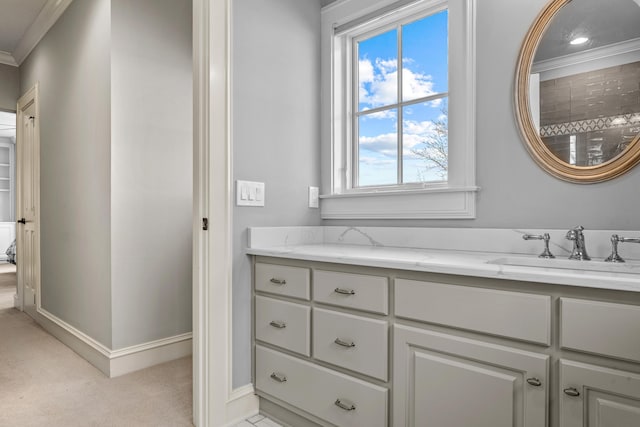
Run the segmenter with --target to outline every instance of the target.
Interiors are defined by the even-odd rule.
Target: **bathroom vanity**
[[[629,262],[618,265],[596,261],[589,265],[566,260],[567,243],[561,239],[552,240],[551,250],[562,252],[556,260],[537,260],[538,247],[517,237],[525,232],[510,230],[446,230],[322,227],[251,229],[248,253],[253,255],[254,283],[254,383],[264,412],[290,425],[387,426],[598,426],[637,427],[640,423],[640,264],[635,246],[624,249]],[[601,257],[607,246],[597,244],[608,232],[587,234],[587,245],[593,241],[592,257]],[[502,253],[494,249],[499,246],[509,247]],[[494,239],[481,238],[493,232]],[[454,249],[462,243],[467,250]]]

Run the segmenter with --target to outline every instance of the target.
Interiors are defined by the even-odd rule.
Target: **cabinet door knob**
[[[270,281],[271,283],[279,285],[284,285],[286,284],[286,280],[282,279],[275,278],[271,278]]]
[[[343,340],[339,338],[336,338],[334,342],[340,346],[350,348],[355,347],[356,344],[353,341],[349,342]]]
[[[576,397],[580,396],[580,393],[576,388],[572,387],[568,387],[570,388],[566,388],[562,391],[567,395],[572,397]]]
[[[273,372],[269,377],[276,381],[282,383],[286,382],[287,380],[286,376],[282,374]]]
[[[270,322],[270,325],[276,328],[281,329],[286,328],[286,323],[281,321],[275,321],[275,320]]]
[[[334,292],[345,295],[355,295],[355,291],[351,289],[337,288],[335,288]]]
[[[540,380],[536,378],[527,378],[526,380],[528,384],[532,386],[537,387],[541,386],[542,384]]]
[[[351,403],[346,403],[344,402],[339,398],[333,403],[337,406],[346,411],[352,411],[356,409],[355,405]]]

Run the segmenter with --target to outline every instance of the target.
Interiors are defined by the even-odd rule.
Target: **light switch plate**
[[[257,182],[238,180],[236,182],[236,202],[237,206],[265,206],[265,183],[261,182]]]
[[[309,197],[308,195],[309,200],[308,202],[309,208],[319,208],[319,188],[317,187],[310,186],[309,189]]]

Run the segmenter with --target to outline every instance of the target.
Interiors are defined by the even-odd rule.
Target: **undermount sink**
[[[487,263],[500,265],[560,269],[562,270],[585,271],[607,273],[615,273],[640,274],[640,262],[634,261],[628,261],[624,263],[615,263],[600,261],[582,261],[563,259],[548,259],[532,257],[517,257],[503,257],[489,261]]]

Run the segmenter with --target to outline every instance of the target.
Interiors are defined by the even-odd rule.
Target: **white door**
[[[640,375],[633,373],[560,359],[560,409],[561,427],[640,427]]]
[[[35,314],[39,299],[40,261],[39,218],[39,135],[37,97],[37,85],[30,90],[18,101],[17,123],[17,219],[17,270],[19,297],[21,296],[23,310],[32,316]]]
[[[396,325],[394,329],[394,426],[419,427],[467,427],[545,427],[547,418],[548,356],[432,331]]]

